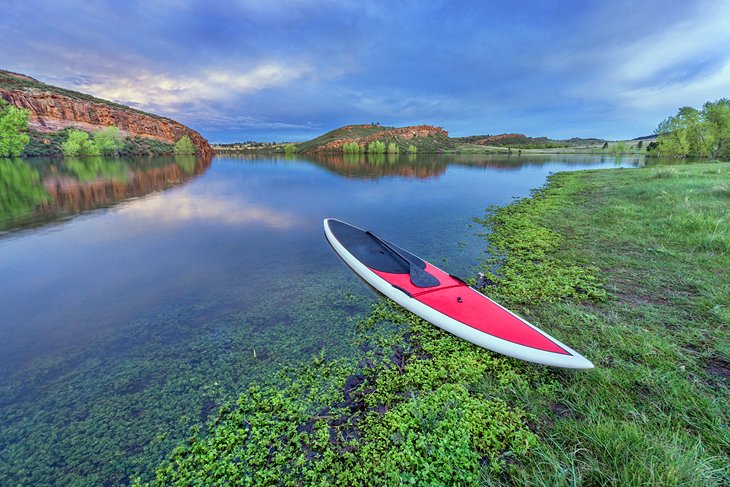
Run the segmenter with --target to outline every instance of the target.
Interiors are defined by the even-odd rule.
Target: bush
[[[384,154],[386,151],[386,147],[384,142],[380,141],[373,141],[369,143],[367,148],[367,152],[373,154]]]
[[[17,157],[24,149],[30,139],[27,133],[28,127],[28,120],[30,112],[27,110],[18,108],[11,105],[0,97],[0,157]]]
[[[68,139],[61,146],[64,156],[69,157],[83,156],[87,155],[96,156],[100,155],[99,149],[93,140],[89,140],[89,134],[84,131],[72,129],[68,133]]]
[[[195,148],[189,136],[184,135],[175,143],[174,152],[175,155],[188,155],[195,154]]]
[[[409,145],[407,149],[407,152],[410,154],[416,154],[418,151],[417,147],[414,145]]]
[[[124,139],[117,127],[113,126],[109,126],[93,134],[93,140],[101,154],[108,155],[119,155],[120,150],[124,147]]]
[[[361,152],[361,148],[357,142],[350,142],[343,144],[342,149],[343,153],[350,154],[356,154],[360,152]]]
[[[284,148],[284,152],[287,154],[293,154],[297,152],[297,147],[293,144],[286,144]]]
[[[618,142],[611,146],[609,150],[613,154],[623,154],[629,151],[626,143],[622,141],[623,142]]]
[[[392,142],[388,144],[387,149],[387,153],[391,154],[395,154],[399,153],[399,148],[397,144],[393,142]]]

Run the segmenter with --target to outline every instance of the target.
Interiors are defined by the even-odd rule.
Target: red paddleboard
[[[594,368],[591,362],[567,346],[469,286],[460,279],[450,274],[369,232],[335,219],[326,219],[323,224],[326,238],[339,257],[358,275],[378,291],[418,316],[451,333],[484,348],[509,356],[536,363],[566,368],[585,369]]]

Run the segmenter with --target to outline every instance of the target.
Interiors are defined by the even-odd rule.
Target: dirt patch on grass
[[[713,376],[721,378],[725,380],[730,380],[730,362],[722,357],[716,357],[708,360],[707,365],[705,369],[707,373]]]

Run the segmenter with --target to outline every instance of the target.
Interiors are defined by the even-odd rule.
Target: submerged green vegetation
[[[318,355],[309,366],[284,371],[278,378],[249,388],[175,449],[150,478],[136,481],[156,485],[264,484],[305,485],[483,484],[546,485],[728,485],[730,342],[727,326],[730,322],[730,227],[726,214],[730,199],[730,163],[641,169],[589,171],[554,175],[546,188],[477,220],[489,241],[490,259],[483,264],[488,277],[486,292],[583,353],[597,365],[595,370],[578,372],[542,367],[496,355],[452,336],[388,302],[379,302],[357,329],[361,355],[336,361]]]

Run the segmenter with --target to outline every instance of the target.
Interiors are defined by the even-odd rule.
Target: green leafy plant
[[[184,135],[175,143],[174,150],[174,155],[188,155],[195,154],[195,148],[189,136]]]
[[[98,147],[89,137],[88,132],[72,129],[68,132],[68,138],[61,146],[63,152],[66,157],[89,156],[97,156],[101,154]]]
[[[28,121],[30,113],[28,110],[18,108],[10,104],[0,97],[0,157],[20,156],[30,139],[27,133],[28,127]]]
[[[124,138],[118,128],[114,126],[108,126],[98,131],[93,134],[93,140],[101,155],[119,155],[120,150],[124,147]]]
[[[660,155],[674,157],[698,157],[725,158],[730,157],[730,100],[722,98],[714,102],[706,102],[701,111],[692,107],[683,107],[679,109],[676,115],[669,117],[660,123],[656,130],[657,138],[656,152]]]
[[[342,149],[343,153],[348,154],[356,154],[361,152],[362,150],[360,145],[356,142],[348,142],[342,145]]]
[[[380,141],[373,141],[368,144],[367,148],[367,152],[373,154],[384,154],[386,151],[386,146],[384,142]]]

